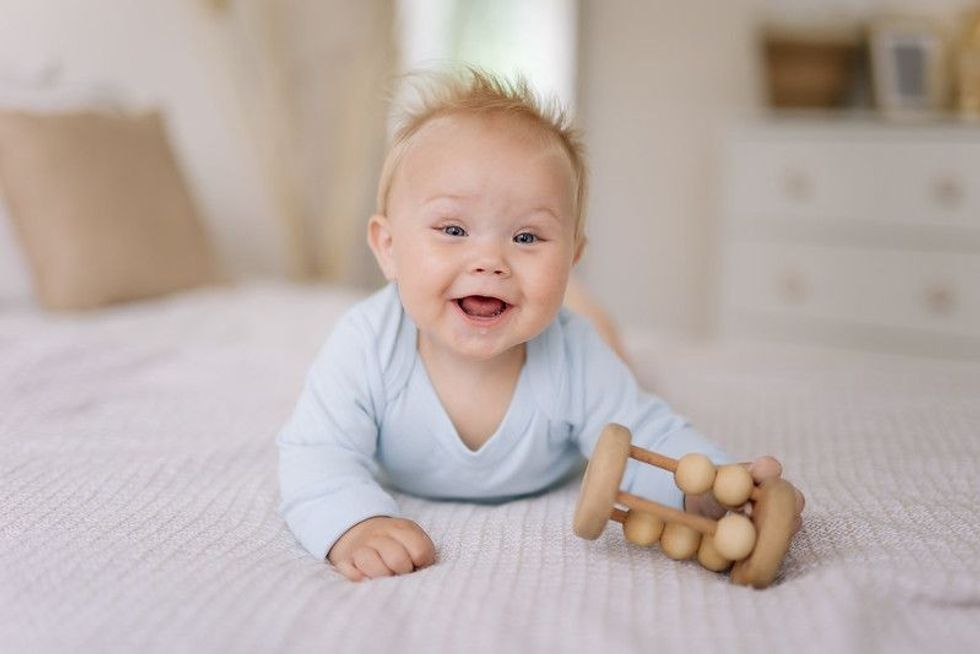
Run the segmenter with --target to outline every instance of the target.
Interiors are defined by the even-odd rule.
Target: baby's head
[[[388,152],[379,185],[377,214],[369,220],[368,241],[385,276],[397,282],[400,298],[426,345],[460,356],[485,360],[509,352],[542,332],[558,313],[571,269],[582,252],[586,175],[580,141],[554,103],[545,108],[523,81],[511,84],[471,69],[465,76],[441,77],[419,95],[418,107],[409,111]]]

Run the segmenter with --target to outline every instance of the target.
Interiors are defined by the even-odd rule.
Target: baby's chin
[[[548,325],[544,325],[541,329],[531,332],[523,330],[504,335],[497,339],[489,339],[476,337],[458,336],[448,344],[454,355],[477,362],[485,362],[518,351],[523,351],[523,347],[530,341],[537,337]]]
[[[476,342],[472,342],[466,341],[462,342],[456,341],[451,344],[450,348],[456,356],[476,362],[483,362],[492,360],[501,356],[512,352],[517,348],[523,347],[526,341],[496,343]]]

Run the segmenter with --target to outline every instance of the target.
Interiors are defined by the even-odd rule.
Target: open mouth
[[[510,306],[501,299],[489,296],[471,295],[456,299],[456,302],[462,311],[469,317],[480,320],[491,320],[503,314]]]

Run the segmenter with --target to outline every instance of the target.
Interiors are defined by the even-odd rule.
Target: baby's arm
[[[691,427],[684,418],[675,414],[662,399],[641,389],[625,364],[610,352],[608,346],[580,322],[568,327],[579,330],[582,343],[577,356],[572,356],[573,372],[577,371],[572,406],[585,408],[579,415],[580,429],[577,433],[579,448],[586,457],[590,456],[603,427],[610,422],[618,422],[632,430],[635,445],[678,459],[685,454],[695,451],[704,454],[716,465],[733,463],[732,459],[720,448]],[[640,496],[714,518],[722,517],[726,510],[714,498],[711,492],[696,496],[684,496],[668,472],[630,460],[623,478],[624,489]],[[749,471],[756,483],[781,476],[782,467],[779,461],[769,456],[762,456],[749,463]],[[797,510],[802,511],[804,503],[803,495],[797,490]],[[745,509],[751,513],[751,505]]]
[[[368,326],[348,316],[342,319],[314,363],[293,414],[279,435],[279,475],[282,497],[281,511],[290,528],[304,547],[320,560],[328,557],[348,577],[354,579],[384,575],[406,568],[389,540],[394,533],[395,541],[405,547],[417,568],[432,561],[434,550],[422,529],[410,521],[398,518],[398,503],[375,481],[379,407],[383,406],[383,385]],[[369,551],[380,552],[384,568],[378,565]]]
[[[715,464],[728,464],[733,460],[721,449],[690,426],[684,418],[674,413],[664,400],[642,389],[626,365],[582,318],[571,318],[567,324],[567,341],[570,345],[568,361],[570,391],[568,413],[573,424],[573,435],[582,454],[590,458],[603,427],[612,422],[620,423],[631,430],[635,445],[675,458],[694,452],[704,454]],[[684,497],[668,472],[629,460],[623,479],[623,490],[678,508],[684,505]]]

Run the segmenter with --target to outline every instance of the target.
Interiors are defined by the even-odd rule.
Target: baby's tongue
[[[468,296],[459,301],[465,313],[480,317],[491,317],[501,312],[504,308],[504,302],[498,299],[484,296]]]

